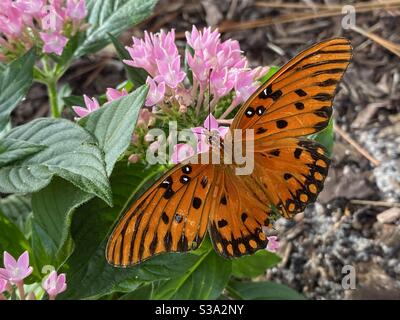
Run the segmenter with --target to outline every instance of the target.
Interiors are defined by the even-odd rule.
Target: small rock
[[[377,215],[377,220],[381,223],[387,224],[394,223],[399,219],[400,219],[400,208],[394,207],[393,207]]]

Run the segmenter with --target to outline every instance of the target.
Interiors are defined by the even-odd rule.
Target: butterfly
[[[172,168],[137,199],[120,220],[110,236],[106,250],[106,259],[112,265],[125,267],[139,263],[155,255],[167,252],[184,252],[198,248],[208,231],[215,250],[226,259],[251,254],[266,247],[268,241],[263,231],[263,226],[271,226],[271,217],[277,213],[286,218],[292,218],[295,214],[303,211],[307,205],[315,201],[324,184],[330,162],[325,147],[306,137],[326,128],[331,118],[333,99],[338,85],[352,57],[352,48],[348,39],[334,38],[316,44],[299,54],[280,69],[241,106],[229,129],[254,129],[254,171],[248,175],[235,175],[235,164],[179,164]]]

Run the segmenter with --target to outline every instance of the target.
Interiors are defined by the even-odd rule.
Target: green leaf
[[[237,277],[244,278],[251,278],[259,276],[264,274],[267,269],[272,267],[279,263],[281,259],[279,256],[266,250],[258,250],[255,254],[239,258],[232,261],[232,274]]]
[[[109,42],[108,32],[109,33],[116,37],[124,30],[142,21],[150,15],[154,6],[157,1],[155,0],[87,0],[86,2],[89,14],[87,18],[89,23],[91,26],[86,32],[86,37],[75,53],[75,56],[80,56],[86,54],[95,52],[106,46]]]
[[[85,106],[84,100],[83,96],[82,96],[71,95],[67,97],[63,97],[62,99],[67,107],[78,106]]]
[[[0,209],[7,218],[14,223],[25,236],[29,240],[31,233],[31,222],[30,224],[32,214],[31,203],[29,196],[23,195],[13,194],[15,195],[10,195],[5,198],[0,199]]]
[[[3,252],[6,251],[15,257],[17,257],[22,254],[26,250],[30,250],[30,246],[27,240],[22,233],[17,227],[14,223],[12,223],[0,210],[0,265],[3,266]]]
[[[46,146],[43,150],[12,165],[0,168],[0,192],[7,193],[30,193],[38,191],[48,185],[54,175],[59,176],[72,183],[83,191],[96,195],[111,205],[112,201],[110,187],[102,154],[98,147],[97,142],[93,136],[78,125],[68,120],[43,118],[15,128],[5,135],[5,138],[18,140]]]
[[[32,221],[32,244],[34,253],[42,265],[50,264],[58,267],[62,261],[65,260],[70,253],[68,249],[69,232],[72,216],[74,209],[93,198],[91,194],[83,192],[72,184],[60,178],[56,177],[49,185],[40,191],[32,195],[32,209],[34,215]]]
[[[78,121],[83,127],[94,135],[98,140],[100,149],[104,152],[107,174],[110,175],[115,163],[119,157],[129,146],[131,139],[140,110],[146,98],[148,90],[147,86],[143,86],[128,95],[108,103],[103,107],[91,113],[87,116]]]
[[[318,142],[323,145],[327,149],[328,157],[331,157],[333,149],[334,141],[334,129],[333,118],[331,118],[327,127],[321,131],[315,134],[309,136],[309,138],[314,140]]]
[[[161,299],[168,300],[172,299],[183,300],[217,299],[228,282],[231,275],[231,261],[221,258],[212,247],[207,252],[200,256],[200,258],[195,265],[188,270],[183,276],[163,282],[157,287],[153,291],[151,298],[156,300]]]
[[[150,300],[152,296],[154,288],[157,285],[155,281],[146,285],[144,285],[133,291],[125,294],[118,299],[123,300]]]
[[[18,160],[21,160],[42,150],[46,148],[46,147],[42,145],[14,139],[0,139],[0,167],[11,163]]]
[[[60,114],[61,114],[64,109],[66,105],[65,98],[70,96],[72,91],[72,89],[68,83],[65,83],[59,88],[57,98],[58,109]]]
[[[110,208],[98,199],[93,199],[76,210],[72,223],[71,231],[75,246],[74,252],[61,269],[68,274],[68,290],[59,298],[72,299],[79,299],[96,298],[120,290],[127,281],[132,282],[154,281],[178,276],[182,274],[199,260],[199,256],[191,254],[166,254],[157,256],[138,265],[128,268],[116,268],[108,264],[105,258],[105,249],[109,234],[117,218],[123,214],[137,192],[143,190],[143,186],[161,174],[159,167],[146,168],[141,164],[129,165],[124,161],[117,163],[111,176],[111,183],[114,201],[114,207]]]
[[[12,111],[25,96],[33,81],[33,68],[35,60],[35,53],[33,48],[23,56],[15,60],[1,71],[0,76],[0,132],[3,131],[9,120],[9,117]]]
[[[135,68],[124,63],[124,67],[128,78],[134,85],[136,87],[138,87],[146,83],[146,81],[148,74],[144,69],[140,68]],[[108,35],[116,50],[121,61],[122,60],[127,59],[127,60],[131,60],[131,58],[128,52],[118,40],[118,39],[111,34],[109,33]]]
[[[252,282],[230,281],[230,282],[227,288],[228,292],[236,299],[245,300],[304,300],[304,298],[301,294],[290,288],[284,285],[272,282],[267,281],[263,282]]]
[[[275,66],[270,66],[270,67],[267,73],[258,80],[259,82],[264,83],[270,79],[280,68],[281,67]]]
[[[66,181],[56,178],[52,183],[32,197],[32,203],[34,215],[33,224],[33,247],[36,255],[40,257],[40,261],[49,264],[57,265],[69,255],[70,233],[71,218],[75,208],[91,199],[91,195],[83,192]],[[147,89],[143,87],[128,95],[112,102],[92,113],[79,122],[96,137],[105,156],[107,173],[110,174],[117,159],[128,147],[140,107],[143,103],[147,93]]]

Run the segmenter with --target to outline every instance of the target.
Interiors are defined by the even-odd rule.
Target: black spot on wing
[[[330,86],[335,85],[338,83],[338,80],[334,79],[328,79],[326,80],[318,83],[316,84],[320,87],[326,87]]]
[[[190,165],[187,165],[183,166],[181,170],[182,170],[182,172],[186,174],[190,174],[192,171],[192,167]]]
[[[169,218],[165,211],[162,213],[162,221],[165,223],[163,224],[168,224],[169,222]]]
[[[183,216],[177,213],[175,213],[175,217],[174,215],[175,220],[177,223],[181,223],[183,220]]]
[[[163,195],[163,196],[165,199],[169,199],[175,194],[175,190],[174,192],[171,187],[167,189],[166,189]]]
[[[201,207],[202,201],[200,198],[196,197],[194,197],[192,203],[192,204],[195,209],[199,209]]]
[[[302,153],[303,150],[300,148],[296,148],[294,152],[294,156],[296,159],[300,159],[300,157]]]
[[[327,93],[319,93],[317,94],[312,97],[314,100],[321,101],[329,101],[333,99],[333,96],[331,94]]]
[[[262,134],[266,132],[268,130],[266,128],[260,127],[258,129],[257,127],[256,134]]]
[[[220,204],[227,205],[227,200],[225,195],[222,195],[220,199]]]
[[[190,177],[186,175],[182,175],[180,178],[180,182],[183,184],[185,184],[189,183],[191,179]]]
[[[298,90],[295,90],[295,92],[299,97],[303,97],[308,95],[307,94],[304,90],[300,89],[296,89]]]
[[[201,182],[200,182],[203,188],[205,188],[207,186],[208,182],[208,178],[209,177],[205,176],[201,179]]]
[[[245,115],[249,118],[253,117],[255,113],[255,112],[254,108],[250,107],[248,107],[245,111]]]
[[[277,123],[276,124],[277,128],[282,129],[286,127],[287,127],[288,123],[286,120],[279,120],[275,122]]]
[[[165,249],[167,252],[171,250],[172,242],[172,236],[171,231],[168,231],[165,236],[164,239],[164,245]]]
[[[173,183],[172,177],[170,176],[166,178],[160,185],[160,187],[165,188],[167,189],[171,187]]]
[[[224,219],[222,219],[218,221],[218,227],[221,228],[222,228],[228,225],[228,222]]]
[[[268,153],[271,155],[278,157],[280,154],[280,150],[278,149],[276,149]]]

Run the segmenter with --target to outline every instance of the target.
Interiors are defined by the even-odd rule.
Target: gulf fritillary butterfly
[[[230,258],[250,254],[267,246],[267,240],[261,226],[270,226],[270,216],[276,210],[287,219],[304,210],[307,205],[315,200],[323,185],[330,161],[325,148],[318,143],[305,137],[324,129],[329,122],[332,112],[332,103],[336,89],[351,59],[352,49],[349,40],[342,38],[334,38],[314,45],[292,59],[259,88],[239,110],[230,129],[254,129],[254,170],[250,175],[240,176],[235,175],[235,164],[180,164],[171,169],[149,189],[129,208],[112,233],[106,249],[106,257],[109,263],[118,266],[127,266],[136,264],[155,255],[166,252],[184,252],[197,248],[208,231],[215,249],[222,257]]]

